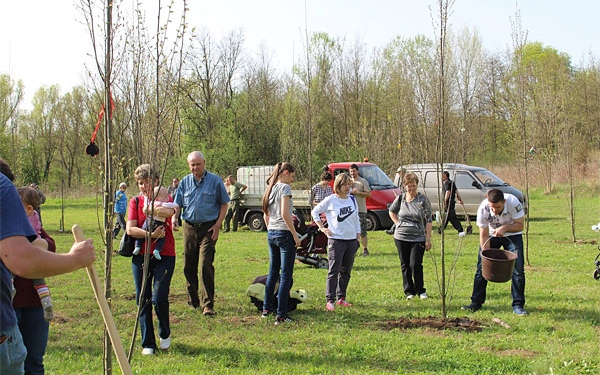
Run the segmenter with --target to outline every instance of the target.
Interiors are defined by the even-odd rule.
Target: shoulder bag
[[[126,230],[121,240],[119,245],[118,254],[125,257],[132,257],[135,246],[136,239],[128,235]],[[136,195],[135,199],[136,205],[135,204],[136,212],[138,209],[139,199]]]

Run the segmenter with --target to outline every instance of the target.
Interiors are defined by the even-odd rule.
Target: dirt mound
[[[481,331],[484,326],[482,323],[470,319],[466,317],[450,319],[442,319],[438,317],[434,317],[430,316],[425,318],[401,318],[394,320],[388,320],[379,323],[381,329],[387,330],[398,329],[429,328],[440,330],[450,329],[476,332]]]

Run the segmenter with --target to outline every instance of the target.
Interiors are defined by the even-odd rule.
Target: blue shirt
[[[230,200],[224,184],[220,177],[206,170],[200,181],[197,181],[192,174],[188,174],[180,181],[175,198],[175,202],[182,208],[181,218],[189,223],[196,224],[203,223],[215,220],[219,217],[221,206],[230,202]]]
[[[14,236],[26,236],[32,242],[37,236],[30,224],[16,189],[13,184],[4,174],[0,173],[0,240]],[[0,327],[3,332],[14,327],[17,323],[16,315],[12,306],[12,277],[11,273],[6,267],[4,263],[0,259]]]
[[[121,191],[120,189],[116,191],[115,196],[115,201],[114,212],[116,213],[125,214],[127,209],[127,203],[128,205],[127,197],[124,191]]]

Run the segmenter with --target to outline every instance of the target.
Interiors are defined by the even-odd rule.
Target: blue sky
[[[248,52],[257,51],[262,43],[270,51],[273,65],[288,68],[302,51],[302,36],[306,28],[309,33],[323,31],[334,37],[344,37],[350,44],[359,39],[370,48],[384,46],[396,36],[411,37],[419,34],[434,37],[430,7],[435,8],[438,2],[431,0],[232,0],[208,1],[190,0],[190,25],[197,27],[206,27],[217,40],[232,30],[242,28],[246,39],[245,47]],[[35,90],[43,85],[59,84],[63,92],[69,91],[71,87],[82,82],[85,72],[84,63],[90,64],[91,44],[81,17],[72,0],[28,0],[22,1],[2,0],[0,19],[0,73],[6,73],[25,82],[27,107]],[[528,34],[527,41],[538,41],[570,55],[576,65],[585,60],[591,53],[597,60],[600,56],[600,22],[596,19],[600,13],[600,2],[593,0],[529,0],[516,2],[505,0],[455,0],[450,19],[450,27],[456,32],[465,26],[478,31],[487,50],[495,52],[505,51],[511,44],[511,20],[515,19],[516,9],[520,10],[522,27]]]

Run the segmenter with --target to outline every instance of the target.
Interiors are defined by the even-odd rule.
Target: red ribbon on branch
[[[93,157],[99,154],[99,149],[95,142],[98,130],[104,114],[105,110],[105,106],[103,104],[98,116],[98,120],[96,124],[95,129],[92,135],[90,143],[86,149],[86,154],[87,154]],[[110,95],[110,114],[109,114],[111,121],[113,117],[114,102],[111,93]]]

